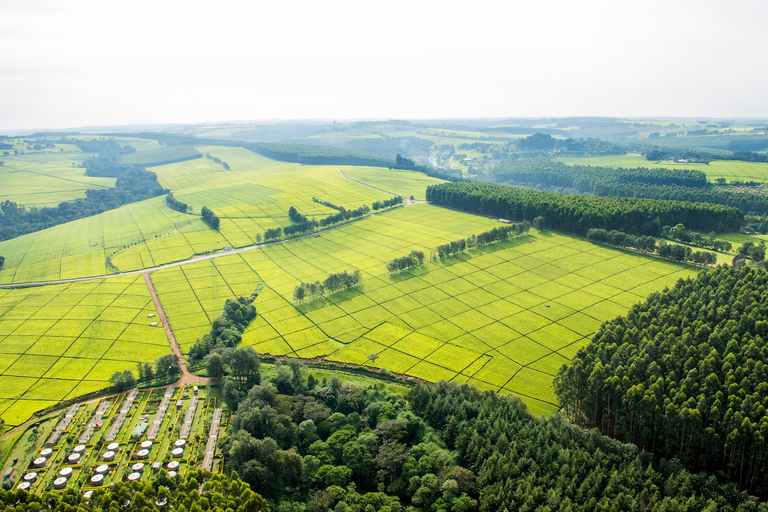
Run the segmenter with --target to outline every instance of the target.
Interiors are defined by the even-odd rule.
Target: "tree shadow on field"
[[[318,297],[313,299],[305,300],[301,303],[292,302],[295,308],[301,312],[301,313],[306,314],[323,308],[333,304],[328,298],[324,297]]]
[[[306,299],[299,304],[294,300],[290,302],[295,308],[303,314],[313,312],[328,306],[338,304],[364,294],[364,282],[357,286],[357,287],[333,293],[329,295],[317,297],[312,299]]]
[[[537,237],[529,234],[521,235],[503,242],[499,242],[485,246],[472,248],[471,251],[475,253],[483,254],[490,254],[534,242]]]
[[[429,270],[423,266],[415,267],[407,270],[391,273],[389,275],[389,281],[396,283],[404,281],[410,279],[414,277],[420,277],[425,275],[429,273]]]

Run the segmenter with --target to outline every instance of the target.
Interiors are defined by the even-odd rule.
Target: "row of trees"
[[[423,251],[413,250],[409,255],[393,259],[387,263],[386,268],[391,273],[423,265],[424,259],[425,257]]]
[[[605,181],[625,183],[639,183],[691,187],[708,187],[706,174],[697,170],[676,170],[661,168],[635,168],[631,169],[576,165],[571,165],[545,158],[534,158],[530,159],[507,160],[499,164],[494,170],[492,178],[497,181],[540,185],[546,187],[572,188],[582,193],[594,192],[596,184]]]
[[[349,274],[346,270],[342,272],[329,274],[327,278],[321,283],[319,281],[312,283],[302,283],[294,289],[293,299],[300,302],[307,298],[311,300],[328,293],[334,293],[340,291],[349,289],[358,285],[362,279],[361,273],[358,269]]]
[[[660,185],[652,185],[640,183],[624,183],[617,181],[604,181],[595,185],[593,192],[600,196],[615,196],[687,201],[720,204],[740,209],[742,212],[763,215],[768,214],[768,197],[749,193],[738,193],[721,189],[714,185],[700,188]]]
[[[120,372],[116,372],[110,377],[110,381],[113,391],[120,392],[133,388],[139,383],[149,384],[158,381],[163,382],[169,379],[174,379],[181,374],[181,368],[177,356],[173,352],[156,359],[154,366],[149,363],[137,363],[138,377],[129,369]]]
[[[210,209],[205,206],[203,206],[201,210],[201,217],[214,229],[219,229],[220,224],[220,220],[218,216]]]
[[[206,152],[205,157],[220,165],[226,170],[230,170],[230,166],[227,162],[223,161],[219,158],[211,155],[207,153]]]
[[[188,204],[178,200],[174,197],[172,192],[169,192],[166,196],[165,201],[167,206],[172,209],[178,211],[182,213],[187,213],[189,208]]]
[[[196,341],[189,351],[189,359],[192,364],[200,361],[212,351],[218,348],[230,348],[235,346],[242,340],[242,334],[246,328],[257,316],[257,312],[253,302],[259,294],[255,292],[249,297],[240,297],[236,299],[226,299],[223,313],[213,321],[210,331]]]
[[[0,257],[0,268],[1,270],[3,266],[5,261],[5,257],[1,256]]]
[[[722,266],[712,271],[700,273],[695,279],[679,280],[673,289],[653,294],[644,302],[633,306],[627,315],[603,324],[590,343],[578,352],[568,367],[563,367],[555,381],[555,390],[569,417],[586,427],[597,427],[603,432],[665,457],[675,457],[691,470],[708,470],[764,498],[768,495],[768,485],[763,477],[768,471],[768,443],[766,433],[768,422],[768,344],[768,274],[761,270]]]
[[[661,257],[683,262],[691,262],[704,265],[717,265],[717,257],[715,253],[703,251],[694,251],[689,247],[676,244],[669,244],[662,240],[657,244],[654,237],[630,235],[616,230],[609,231],[602,229],[589,229],[587,235],[588,240],[601,242],[620,247],[630,248],[659,255]]]
[[[380,209],[391,207],[403,204],[404,200],[402,196],[396,196],[392,198],[385,200],[375,201],[372,205],[372,209],[377,212]]]
[[[288,213],[289,217],[293,222],[300,223],[305,223],[309,220],[305,215],[301,214],[294,206],[290,206]]]
[[[292,206],[289,210],[289,216],[297,223],[283,228],[279,227],[265,230],[263,237],[264,241],[281,239],[284,236],[291,236],[299,233],[310,232],[322,227],[326,227],[338,223],[361,217],[369,213],[371,208],[364,204],[361,208],[350,210],[341,209],[338,213],[324,218],[319,221],[313,219],[309,220]],[[306,220],[300,221],[294,220],[294,216],[297,219],[302,218]],[[295,214],[291,217],[291,209],[295,210]]]
[[[626,197],[697,202],[718,204],[739,208],[743,213],[768,214],[768,198],[760,195],[736,193],[722,189],[715,185],[708,183],[705,173],[699,170],[655,168],[612,168],[595,166],[569,165],[549,159],[540,158],[536,159],[506,160],[496,167],[489,178],[494,181],[531,186],[552,191],[587,193],[603,197]]]
[[[343,212],[347,209],[343,207],[327,201],[321,200],[313,196],[312,200],[327,207]]]
[[[543,215],[549,227],[566,232],[583,235],[591,228],[614,229],[632,234],[659,235],[662,226],[682,223],[694,229],[723,232],[736,231],[745,217],[738,209],[721,205],[675,201],[557,194],[492,183],[473,182],[469,183],[445,183],[427,187],[427,199],[436,204],[481,214],[514,219],[531,219]]]
[[[438,246],[433,252],[432,258],[445,258],[464,251],[464,250],[475,247],[508,240],[510,236],[516,236],[528,232],[532,224],[527,221],[500,226],[491,230],[475,235]]]
[[[675,226],[664,226],[661,231],[661,237],[682,242],[691,244],[700,247],[710,248],[716,251],[723,252],[728,252],[732,250],[732,244],[724,240],[717,240],[715,232],[710,232],[707,237],[702,236],[700,233],[686,229],[682,223]]]

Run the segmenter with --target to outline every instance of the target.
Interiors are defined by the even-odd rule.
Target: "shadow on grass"
[[[313,299],[306,299],[300,303],[292,302],[295,308],[302,313],[305,314],[318,310],[331,305],[337,304],[344,301],[350,300],[360,295],[364,295],[364,292],[357,288],[340,291],[326,296],[317,297]],[[358,288],[364,288],[363,284]]]

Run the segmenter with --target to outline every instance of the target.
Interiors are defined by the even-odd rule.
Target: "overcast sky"
[[[82,1],[0,0],[0,130],[148,123],[218,122],[231,120],[579,116],[657,116],[768,117],[768,1],[533,1],[349,1],[314,0],[310,2],[253,0],[245,2],[217,1]]]

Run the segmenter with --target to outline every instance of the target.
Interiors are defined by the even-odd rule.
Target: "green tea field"
[[[581,240],[547,232],[529,234],[489,248],[472,251],[398,275],[390,275],[385,268],[386,261],[416,249],[428,252],[440,244],[497,226],[497,221],[424,205],[412,205],[305,239],[156,272],[151,276],[177,338],[185,351],[208,330],[212,320],[220,314],[226,299],[260,290],[255,304],[260,315],[243,336],[243,344],[253,346],[258,352],[312,358],[325,355],[328,360],[380,367],[430,381],[449,380],[472,383],[482,388],[521,395],[535,413],[550,413],[558,407],[550,385],[555,373],[586,341],[602,322],[617,316],[649,294],[696,272],[691,268],[634,254],[601,247]],[[322,280],[328,273],[359,269],[363,274],[363,284],[357,289],[298,304],[291,297],[296,284]]]
[[[83,168],[77,167],[90,155],[81,153],[77,149],[78,153],[46,153],[12,156],[0,156],[4,164],[0,168],[0,201],[11,201],[21,205],[38,207],[55,206],[61,202],[84,197],[86,189],[106,188],[115,186],[115,178],[103,178],[86,176]]]
[[[0,284],[95,277],[90,281],[0,291],[0,353],[11,354],[0,378],[0,413],[9,425],[24,421],[31,413],[57,401],[103,387],[113,371],[135,367],[136,360],[151,361],[171,350],[162,329],[148,327],[147,314],[155,310],[140,275],[102,276],[175,264],[150,275],[182,351],[187,351],[221,313],[226,299],[260,292],[255,304],[259,315],[243,336],[243,344],[264,353],[370,366],[430,381],[452,380],[522,397],[534,413],[549,413],[559,408],[551,386],[553,377],[604,321],[615,317],[651,293],[695,273],[697,269],[548,232],[534,231],[506,242],[464,253],[395,275],[385,270],[387,261],[418,249],[428,255],[436,246],[495,228],[497,220],[419,204],[393,209],[307,237],[230,254],[224,248],[255,246],[266,229],[291,225],[288,210],[292,205],[307,217],[319,219],[338,212],[319,200],[352,209],[398,194],[423,201],[427,185],[441,181],[415,172],[351,166],[307,166],[273,161],[240,147],[198,146],[194,149],[207,157],[149,167],[177,199],[191,206],[186,215],[169,208],[160,196],[0,243],[0,253],[7,259],[0,273]],[[358,288],[296,304],[292,296],[298,283],[321,281],[331,272],[360,270],[364,279]],[[130,156],[139,162],[192,152],[158,147],[154,141]],[[198,215],[204,205],[221,217],[220,230],[213,230]],[[215,253],[213,258],[189,261],[193,256]]]
[[[196,214],[183,214],[165,207],[164,197],[157,197],[0,243],[0,253],[7,259],[0,273],[0,284],[51,280],[104,275],[118,271],[139,270],[189,258],[195,255],[222,249],[228,246],[241,247],[253,244],[266,229],[290,225],[287,210],[293,205],[306,216],[321,218],[338,212],[311,200],[315,198],[340,204],[349,209],[390,197],[386,194],[344,179],[334,166],[305,166],[275,162],[240,148],[202,147],[198,150],[217,156],[230,165],[230,171],[205,158],[150,168],[157,173],[162,185],[174,191],[176,197],[197,212],[204,206],[213,209],[221,219],[220,231],[214,231]],[[422,196],[427,185],[438,180],[417,178],[402,190]],[[114,268],[107,267],[108,255]],[[400,179],[400,186],[407,180]]]
[[[170,351],[164,330],[151,327],[148,315],[156,312],[142,275],[37,287],[0,290],[0,415],[9,426],[23,423],[34,412],[64,400],[107,387],[109,378],[115,371],[134,370],[138,361],[151,362]]]

